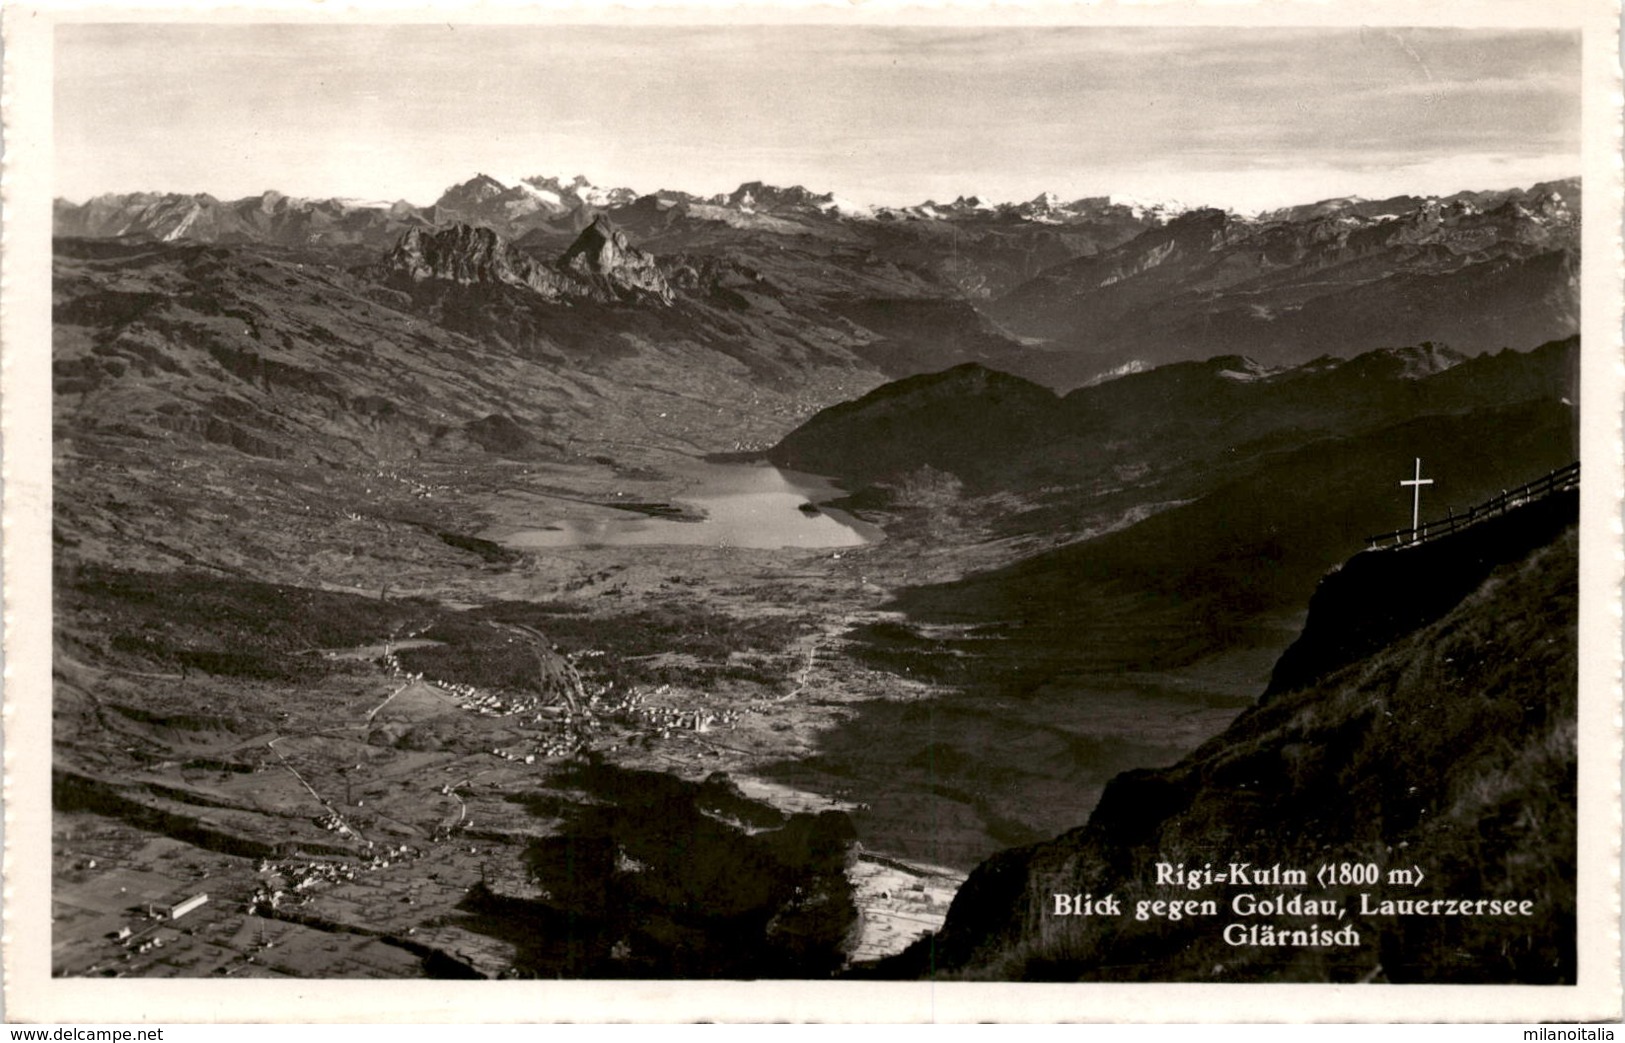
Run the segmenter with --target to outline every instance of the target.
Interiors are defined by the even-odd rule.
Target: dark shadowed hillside
[[[957,895],[942,932],[884,968],[890,974],[1069,980],[1496,982],[1555,983],[1575,980],[1576,697],[1577,538],[1571,497],[1566,528],[1544,509],[1509,515],[1502,536],[1535,548],[1496,569],[1436,621],[1399,635],[1345,666],[1332,661],[1305,686],[1267,698],[1173,768],[1126,772],[1111,783],[1087,825],[1047,842],[1003,852],[980,865]],[[1232,863],[1305,869],[1307,883],[1249,879],[1175,884],[1171,867],[1198,870],[1208,864],[1221,873]],[[1345,585],[1313,610],[1310,631],[1353,599],[1373,602],[1410,596],[1400,573],[1388,572],[1377,589]],[[1478,903],[1465,916],[1436,907],[1415,916],[1381,902],[1402,899],[1530,903],[1506,916]],[[1117,897],[1122,916],[1057,916],[1055,894]],[[1208,900],[1216,907],[1170,918],[1167,910],[1136,919],[1139,901]],[[1320,865],[1375,866],[1373,884],[1318,879]],[[1453,536],[1423,547],[1437,566],[1454,554],[1478,555],[1472,544]],[[1353,928],[1359,940],[1304,945],[1291,931]],[[1328,901],[1330,906],[1258,911],[1243,896]],[[1288,944],[1255,941],[1264,927],[1288,934]],[[1396,563],[1411,550],[1380,552]],[[1431,568],[1413,574],[1417,584],[1427,583]]]
[[[1526,351],[1506,351],[1471,357],[1433,343],[1369,352],[1348,360],[1325,356],[1294,367],[1268,367],[1242,355],[1175,363],[1076,390],[1060,398],[1027,381],[973,366],[885,385],[857,400],[829,407],[792,432],[768,454],[778,464],[841,477],[850,487],[901,476],[924,465],[950,472],[973,488],[1010,489],[1087,484],[1094,496],[1124,487],[1166,486],[1166,500],[1188,497],[1193,466],[1212,477],[1261,452],[1280,451],[1326,436],[1343,436],[1426,414],[1450,414],[1526,400],[1577,401],[1578,338],[1569,338]]]
[[[1578,465],[1569,472],[1554,472],[1555,488],[1530,504],[1514,500],[1511,508],[1500,507],[1507,497],[1491,501],[1485,517],[1468,522],[1463,530],[1408,544],[1388,543],[1356,556],[1323,577],[1310,602],[1307,628],[1277,661],[1265,697],[1302,687],[1329,671],[1372,653],[1396,637],[1438,619],[1496,568],[1519,559],[1548,542],[1578,515]],[[1391,595],[1396,589],[1407,592],[1402,599]],[[1398,547],[1403,553],[1388,553]]]
[[[1011,461],[1030,454],[1057,434],[1061,402],[1051,391],[1023,379],[970,363],[945,371],[889,383],[859,399],[829,407],[789,435],[767,454],[776,465],[837,476],[855,486],[923,467],[936,467],[981,485],[993,481],[993,473],[1007,469]]]
[[[768,454],[779,464],[838,475],[855,489],[855,506],[928,515],[926,525],[973,517],[1010,539],[1076,534],[1003,567],[903,590],[893,604],[920,628],[954,626],[966,640],[953,669],[983,669],[1017,690],[1028,690],[1061,672],[1177,665],[1247,641],[1255,626],[1301,613],[1319,576],[1374,534],[1408,521],[1409,500],[1398,485],[1418,455],[1435,481],[1424,498],[1430,514],[1459,509],[1569,463],[1576,456],[1575,340],[1470,358],[1432,344],[1273,371],[1238,356],[1174,364],[1056,397],[1034,384],[972,366],[891,384],[815,416]],[[898,653],[896,628],[871,635],[890,656]],[[922,647],[912,670],[941,661]]]
[[[959,865],[996,845],[1023,844],[1084,821],[1107,780],[1130,763],[1165,765],[1216,732],[1266,687],[1272,665],[1296,636],[1319,577],[1376,534],[1409,522],[1411,496],[1400,485],[1420,453],[1433,484],[1422,498],[1427,518],[1459,510],[1573,461],[1576,450],[1573,370],[1578,344],[1571,341],[1471,358],[1433,344],[1274,371],[1238,356],[1170,365],[1055,397],[1034,385],[973,367],[892,384],[816,416],[773,451],[776,459],[815,469],[828,466],[858,489],[843,501],[883,521],[904,582],[885,606],[900,615],[859,625],[846,636],[856,656],[906,683],[924,679],[944,689],[929,705],[866,705],[861,717],[822,738],[817,756],[782,767],[789,778],[825,777],[833,789],[860,779],[889,798],[863,821],[898,849]],[[931,791],[930,831],[899,812],[920,788]],[[1179,706],[1179,737],[1143,727],[1171,704]],[[976,561],[945,550],[968,538],[985,540]]]
[[[1244,473],[1128,527],[951,584],[907,590],[895,602],[912,620],[982,625],[1023,649],[1020,685],[1036,683],[1065,663],[1076,669],[1181,664],[1228,646],[1263,616],[1301,611],[1321,574],[1374,532],[1390,530],[1406,513],[1398,485],[1413,454],[1422,453],[1440,478],[1434,495],[1461,508],[1562,466],[1574,459],[1570,408],[1549,399],[1461,414],[1429,415],[1344,438],[1326,437],[1283,451],[1252,456]]]

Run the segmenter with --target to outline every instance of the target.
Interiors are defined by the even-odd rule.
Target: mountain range
[[[554,258],[603,217],[681,293],[684,277],[714,286],[704,269],[730,265],[775,299],[828,310],[871,333],[871,361],[883,375],[898,376],[975,360],[1062,388],[1172,361],[1236,353],[1274,365],[1433,340],[1468,353],[1542,343],[1577,331],[1579,181],[1436,198],[1334,199],[1247,216],[1209,208],[1095,197],[1066,202],[1047,194],[1019,204],[990,204],[974,197],[894,208],[853,205],[824,192],[752,182],[713,196],[598,188],[582,178],[532,177],[509,184],[483,174],[448,189],[430,206],[289,198],[276,193],[227,202],[209,196],[139,193],[55,204],[58,236],[266,245],[319,253],[345,267],[363,266],[419,235],[461,225],[485,229],[532,258]]]
[[[1284,658],[1322,581],[1376,534],[1409,526],[1412,498],[1398,482],[1424,467],[1423,521],[1441,520],[1571,463],[1578,455],[1578,339],[1568,338],[1533,349],[1471,356],[1432,343],[1273,367],[1239,355],[1167,365],[1062,393],[973,364],[896,381],[816,414],[765,454],[776,464],[836,475],[851,493],[833,503],[883,527],[894,568],[886,578],[886,617],[851,628],[848,653],[898,681],[936,684],[929,709],[881,704],[820,741],[819,756],[784,765],[784,778],[804,779],[813,771],[905,807],[932,792],[931,822],[977,824],[924,830],[899,814],[869,827],[885,843],[916,858],[965,860],[980,850],[1031,843],[1079,827],[1118,771],[1173,763],[1214,732],[1201,726],[1307,669]],[[1028,894],[979,918],[972,895],[961,912],[977,947],[1021,922]],[[1407,607],[1436,603],[1441,577],[1406,573],[1380,589]],[[1305,648],[1341,648],[1324,631],[1352,632],[1344,617],[1322,613]],[[1141,726],[1170,711],[1190,728],[1184,748]],[[1380,620],[1388,603],[1376,594],[1346,610]],[[1003,874],[1014,856],[989,860],[978,873]],[[1222,830],[1225,790],[1214,796],[1213,830]],[[872,554],[860,567],[871,576],[881,571]],[[1215,839],[1210,851],[1248,850]]]
[[[1539,342],[1577,329],[1578,186],[1564,183],[1498,197],[1390,201],[1375,212],[1370,204],[1321,205],[1250,220],[1212,209],[1194,211],[1108,251],[1056,265],[989,304],[989,313],[1020,334],[1047,337],[1074,350],[1073,372],[1242,351],[1265,362],[1301,360],[1306,343],[1337,355],[1367,347],[1439,340],[1468,351]]]
[[[967,629],[971,658],[984,654],[978,631],[995,630],[1009,659],[997,671],[1007,683],[1029,690],[1069,671],[1167,668],[1206,656],[1305,604],[1318,578],[1368,534],[1398,527],[1397,499],[1371,494],[1393,486],[1413,447],[1438,474],[1430,514],[1458,509],[1573,461],[1577,454],[1578,339],[1569,337],[1526,352],[1507,351],[1470,358],[1432,344],[1273,369],[1237,355],[1169,365],[1059,395],[1036,384],[970,364],[893,383],[814,416],[766,454],[778,465],[834,475],[853,491],[847,501],[859,509],[908,512],[927,474],[956,491],[932,506],[937,514],[970,513],[997,504],[989,533],[1009,540],[1072,532],[1066,544],[1026,555],[1009,567],[903,590],[893,604],[925,630],[946,625]]]
[[[1148,202],[1112,197],[1091,197],[1065,202],[1050,192],[1018,203],[990,203],[974,196],[901,207],[868,206],[797,186],[781,187],[752,180],[729,192],[701,195],[670,189],[645,194],[626,187],[601,188],[582,176],[528,176],[509,184],[484,173],[448,188],[430,205],[338,198],[300,199],[274,192],[227,202],[210,195],[145,192],[104,194],[79,205],[60,198],[54,202],[57,234],[97,236],[144,235],[156,238],[257,239],[298,246],[347,241],[332,224],[316,215],[352,217],[348,230],[377,245],[410,224],[478,223],[515,238],[533,227],[549,227],[558,218],[586,210],[586,216],[643,202],[660,209],[682,206],[699,218],[738,224],[753,216],[770,228],[769,216],[785,220],[826,218],[889,221],[1021,221],[1052,226],[1119,221],[1156,225],[1186,211],[1185,205],[1170,201]]]

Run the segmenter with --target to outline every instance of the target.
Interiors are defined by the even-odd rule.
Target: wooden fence
[[[1575,462],[1515,489],[1507,490],[1463,513],[1450,512],[1447,518],[1425,523],[1415,528],[1409,528],[1367,537],[1368,549],[1414,546],[1428,540],[1446,536],[1530,502],[1555,493],[1578,487],[1580,479],[1580,462]]]

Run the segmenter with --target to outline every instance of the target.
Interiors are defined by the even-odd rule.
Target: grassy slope
[[[1556,541],[1499,570],[1444,618],[1301,690],[1266,700],[1174,768],[1126,773],[1113,782],[1087,826],[1043,844],[1007,851],[983,864],[961,890],[935,948],[919,947],[903,972],[952,971],[972,978],[1454,982],[1561,982],[1574,981],[1578,533],[1570,527]],[[1361,918],[1351,897],[1347,909],[1362,938],[1359,948],[1255,949],[1230,947],[1220,937],[1232,892],[1222,887],[1199,893],[1153,886],[1155,862],[1220,863],[1231,860],[1304,867],[1345,860],[1425,869],[1423,887],[1366,887],[1381,897],[1532,899],[1536,914],[1521,920]],[[1219,897],[1220,917],[1174,923],[1132,919],[1133,898]],[[1044,912],[1050,893],[1116,893],[1132,911],[1122,919],[1055,918]],[[1277,927],[1307,928],[1308,918],[1275,917]],[[1362,889],[1332,888],[1332,897]]]

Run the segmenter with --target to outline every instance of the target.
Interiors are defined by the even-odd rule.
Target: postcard
[[[5,1006],[13,1022],[758,1021],[1568,1021],[1619,1018],[1620,90],[1616,4],[1571,3],[1004,5],[9,5],[5,11]]]

